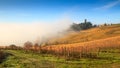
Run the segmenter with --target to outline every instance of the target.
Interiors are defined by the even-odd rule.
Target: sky
[[[88,19],[88,21],[90,21],[95,24],[112,23],[119,23],[120,21],[120,0],[0,0],[0,23],[27,23],[43,21],[47,22],[47,23],[58,20],[59,19],[65,18],[69,18],[72,22],[76,22],[79,23],[84,21],[84,19]]]
[[[0,0],[0,46],[3,45],[1,46],[5,45],[6,46],[11,44],[15,44],[19,46],[23,45],[26,41],[31,41],[32,43],[36,43],[36,41],[40,43],[42,41],[47,39],[45,38],[56,37],[64,35],[64,30],[68,29],[72,22],[73,23],[80,23],[84,21],[84,19],[86,19],[94,24],[115,23],[120,23],[120,0]]]

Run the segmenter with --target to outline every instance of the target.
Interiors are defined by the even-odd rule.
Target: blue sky
[[[36,21],[45,21],[50,22],[48,21],[53,21],[60,18],[68,17],[74,22],[81,22],[85,19],[87,19],[93,23],[96,24],[101,24],[106,22],[107,23],[119,23],[120,21],[120,0],[0,0],[0,21],[1,23],[5,22],[10,23],[14,22],[19,23],[28,23]]]

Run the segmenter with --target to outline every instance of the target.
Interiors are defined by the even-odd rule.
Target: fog
[[[23,23],[16,23],[18,22],[14,23],[0,23],[0,46],[6,46],[12,44],[14,44],[18,46],[22,46],[26,41],[30,41],[34,43],[36,42],[40,42],[43,41],[44,38],[53,37],[57,37],[58,34],[59,36],[61,31],[61,35],[63,31],[69,28],[69,27],[72,22],[68,19],[63,19],[61,20],[60,20],[52,22],[39,22]]]

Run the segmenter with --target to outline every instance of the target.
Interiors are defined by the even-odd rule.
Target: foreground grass
[[[100,58],[98,59],[94,59],[86,58],[74,60],[67,61],[64,59],[55,57],[55,56],[43,54],[36,54],[31,52],[27,53],[23,51],[17,50],[6,50],[5,52],[12,54],[12,55],[9,56],[4,62],[0,64],[0,68],[11,68],[9,67],[18,68],[120,68],[120,56],[119,58],[120,54],[119,54],[120,52],[116,50],[110,51],[112,52],[105,53],[101,52],[99,55]]]

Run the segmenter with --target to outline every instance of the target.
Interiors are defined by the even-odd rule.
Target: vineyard
[[[103,51],[107,53],[113,50],[114,49],[118,49],[119,51],[120,47],[120,36],[116,36],[118,37],[113,37],[105,39],[97,40],[88,42],[80,43],[73,44],[69,44],[63,45],[65,44],[59,45],[48,46],[42,47],[42,49],[41,50],[45,52],[43,53],[53,54],[59,56],[63,56],[67,58],[100,58],[98,56],[100,52],[104,52]]]

